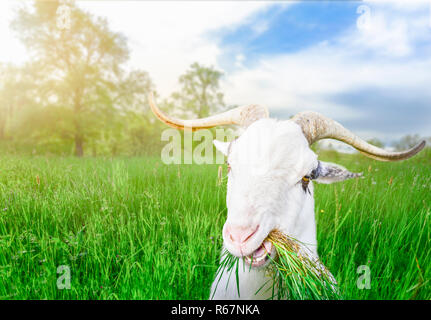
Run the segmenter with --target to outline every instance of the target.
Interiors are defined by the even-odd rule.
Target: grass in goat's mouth
[[[253,253],[249,255],[244,257],[244,261],[248,264],[253,266],[254,267],[258,267],[266,265],[269,261],[271,252],[272,252],[273,247],[272,243],[268,241],[264,241]]]
[[[293,239],[274,229],[265,240],[270,242],[275,248],[277,255],[273,258],[268,254],[258,259],[269,259],[268,272],[272,279],[272,287],[264,290],[272,290],[271,299],[296,299],[300,300],[307,299],[319,300],[324,299],[340,299],[341,297],[330,273],[320,262],[309,257],[305,251],[306,249]],[[243,259],[248,262],[250,272],[252,267],[253,257],[251,256],[240,258],[236,257],[225,251],[220,265],[217,271],[216,277],[220,281],[223,272],[229,272],[229,282],[233,272],[235,272],[238,296],[240,296],[239,283],[239,260]],[[263,289],[266,283],[256,293]]]

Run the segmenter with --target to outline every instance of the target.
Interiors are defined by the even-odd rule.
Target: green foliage
[[[375,146],[380,148],[384,148],[384,143],[380,140],[376,138],[374,138],[367,141],[367,142]]]
[[[179,81],[182,87],[180,92],[176,92],[171,95],[174,102],[170,102],[189,117],[190,113],[198,118],[206,117],[221,110],[225,107],[223,100],[223,94],[219,89],[219,83],[223,73],[214,69],[213,67],[204,67],[197,63],[193,63],[185,74],[180,77]]]
[[[0,88],[0,139],[8,138],[17,150],[24,147],[35,153],[53,153],[83,155],[86,148],[91,155],[127,153],[125,154],[144,154],[149,150],[154,149],[154,143],[145,141],[154,137],[159,127],[148,120],[151,115],[146,96],[154,87],[147,73],[139,70],[125,71],[122,65],[128,60],[129,52],[124,35],[111,31],[106,20],[95,17],[85,12],[72,3],[67,5],[71,10],[71,29],[60,29],[57,24],[57,10],[59,2],[35,2],[32,7],[24,6],[20,9],[12,25],[17,35],[26,46],[31,58],[27,65],[21,67],[1,66],[3,76]]]
[[[18,67],[11,64],[0,64],[0,140],[4,140],[6,137],[6,133],[10,126],[15,125],[10,123],[12,119],[21,113],[23,105],[34,106],[34,98],[35,93],[33,89],[32,79],[29,75],[34,71],[31,66],[27,65],[24,67],[29,71],[25,73],[24,69]]]
[[[96,158],[20,157],[3,155],[0,160],[0,298],[8,299],[207,299],[218,266],[222,244],[221,233],[226,216],[225,199],[226,192],[225,185],[217,186],[218,165],[163,165],[157,158]],[[430,222],[431,202],[431,153],[429,149],[408,161],[389,163],[374,161],[359,155],[339,155],[337,162],[356,172],[364,172],[364,178],[331,185],[315,185],[318,249],[321,262],[334,274],[344,299],[431,299],[431,226]],[[58,275],[56,271],[59,265],[69,265],[72,273],[71,290],[58,290],[56,284]],[[368,265],[371,271],[371,289],[359,290],[356,283],[359,276],[356,269],[361,265]],[[325,161],[336,161],[323,152],[321,158]]]
[[[0,138],[2,151],[12,153],[78,155],[145,155],[159,153],[162,147],[161,132],[166,127],[155,119],[148,105],[147,94],[156,90],[147,72],[140,70],[126,71],[123,67],[129,56],[127,40],[122,34],[110,30],[107,20],[92,16],[72,3],[67,5],[71,10],[70,29],[58,28],[57,17],[58,1],[46,2],[35,2],[32,6],[25,4],[18,11],[12,26],[17,36],[28,49],[30,60],[24,66],[0,65]],[[195,62],[186,73],[179,78],[181,90],[172,95],[172,99],[163,101],[161,108],[173,114],[180,112],[187,116],[207,116],[224,108],[223,95],[218,88],[222,73],[211,67],[204,67]]]
[[[413,135],[407,135],[403,137],[398,141],[393,144],[393,145],[397,151],[401,151],[406,150],[413,147],[421,141],[421,137],[417,134]]]

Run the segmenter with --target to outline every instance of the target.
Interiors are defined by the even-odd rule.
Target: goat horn
[[[407,159],[413,156],[422,150],[425,145],[425,140],[410,149],[402,152],[390,152],[372,145],[363,140],[345,128],[339,123],[316,112],[307,111],[299,113],[292,118],[301,128],[310,145],[321,139],[330,138],[344,142],[355,148],[366,156],[381,161],[394,161]]]
[[[216,115],[204,118],[192,120],[186,120],[178,119],[168,116],[161,111],[155,104],[153,95],[151,92],[148,97],[150,106],[153,112],[161,121],[174,128],[184,130],[186,129],[194,131],[202,129],[206,129],[221,125],[234,124],[246,127],[255,121],[260,119],[269,117],[269,113],[267,108],[262,106],[254,105],[241,106]]]

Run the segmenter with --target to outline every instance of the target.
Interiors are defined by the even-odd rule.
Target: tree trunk
[[[83,145],[83,141],[82,136],[78,133],[76,133],[75,136],[75,155],[78,157],[82,157],[84,154]]]
[[[206,89],[207,87],[204,83],[203,85],[199,110],[198,114],[198,118],[202,118],[208,116],[209,116],[209,112],[206,112],[208,111],[203,109],[207,106]],[[208,107],[207,108],[208,110]]]
[[[4,140],[6,136],[5,130],[6,132],[6,126],[8,117],[10,117],[12,108],[10,107],[6,107],[2,110],[0,110],[1,113],[0,118],[0,140]]]
[[[5,136],[5,131],[6,121],[5,117],[1,117],[0,115],[0,140],[4,140]]]
[[[81,113],[82,109],[81,102],[81,90],[77,89],[76,91],[75,89],[74,114],[75,136],[75,154],[77,157],[81,157],[84,155],[83,144],[83,138],[81,124]]]

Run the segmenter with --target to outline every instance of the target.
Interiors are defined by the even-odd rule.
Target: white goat
[[[382,161],[393,161],[407,159],[422,150],[425,145],[424,141],[406,152],[389,152],[366,143],[336,122],[319,114],[312,112],[303,112],[289,120],[279,121],[268,118],[268,112],[266,108],[253,105],[240,107],[212,117],[194,120],[182,120],[170,118],[159,110],[150,95],[150,106],[157,117],[170,126],[181,129],[188,128],[195,130],[226,124],[237,124],[246,127],[242,135],[232,142],[222,142],[214,140],[215,147],[226,156],[229,169],[226,200],[228,212],[223,231],[224,248],[233,255],[246,258],[240,259],[239,276],[239,297],[235,275],[230,277],[227,271],[214,281],[211,290],[210,298],[219,299],[266,299],[272,296],[272,283],[266,267],[270,261],[268,254],[275,256],[275,250],[269,241],[264,241],[270,232],[276,229],[300,241],[314,259],[318,259],[312,180],[323,183],[329,183],[341,181],[359,176],[338,165],[318,161],[317,156],[310,148],[311,144],[322,138],[333,138],[349,144],[367,156]]]

